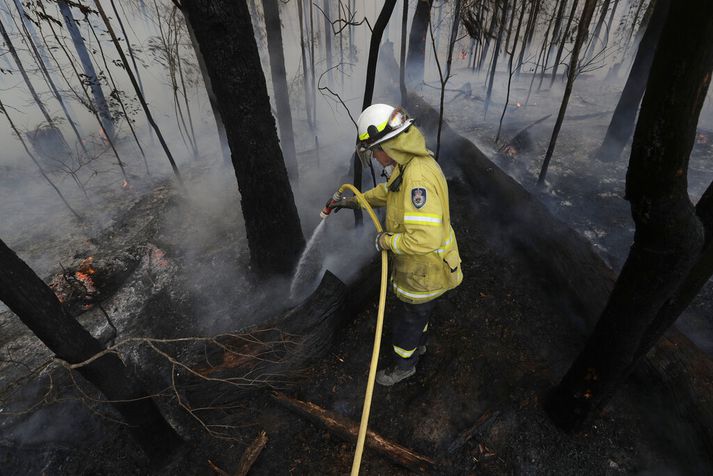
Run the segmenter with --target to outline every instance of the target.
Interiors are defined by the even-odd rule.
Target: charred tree
[[[597,153],[597,159],[604,161],[614,161],[618,159],[634,131],[636,117],[640,103],[645,91],[655,52],[672,0],[657,0],[652,16],[637,50],[636,56],[624,88],[620,97],[608,128],[604,140]]]
[[[408,0],[403,0],[400,42],[399,81],[399,85],[401,97],[401,103],[405,104],[407,100],[406,75],[406,52],[408,20]]]
[[[507,17],[508,1],[506,0],[502,5],[502,12],[500,22],[500,27],[495,47],[493,53],[493,57],[487,89],[487,92],[484,107],[484,118],[487,116],[492,94],[493,85],[497,67],[499,52],[500,50]]]
[[[59,358],[70,364],[85,364],[77,367],[77,371],[103,393],[129,426],[129,431],[141,446],[148,457],[158,464],[164,462],[182,444],[181,439],[163,417],[155,403],[140,385],[134,374],[134,369],[128,366],[114,353],[106,353],[86,364],[86,362],[107,349],[85,329],[68,313],[52,291],[33,271],[28,265],[0,240],[0,298],[37,337]]]
[[[499,122],[499,124],[495,140],[495,143],[498,143],[504,118],[507,111],[511,90],[511,86],[513,74],[513,62],[517,46],[523,19],[526,8],[526,0],[522,0],[521,9],[516,32],[514,37],[512,49],[508,62],[508,79],[505,103]],[[514,18],[515,11],[513,11],[513,16]],[[514,8],[516,8],[516,4],[514,4]]]
[[[249,13],[245,2],[194,0],[183,0],[182,9],[198,43],[224,122],[242,202],[242,208],[251,255],[252,268],[260,275],[291,274],[305,243],[287,172],[279,144]]]
[[[433,0],[418,0],[412,21],[411,29],[409,35],[406,78],[407,76],[407,85],[411,87],[418,87],[423,83],[424,77],[424,69],[426,45],[426,39],[428,31],[428,26],[430,22],[430,14]]]
[[[556,143],[564,118],[573,87],[574,81],[577,75],[579,55],[582,46],[588,34],[588,30],[596,3],[596,0],[586,0],[580,20],[574,46],[571,55],[567,82],[560,109],[538,179],[538,185],[544,185],[547,170],[555,148]]]
[[[85,154],[89,154],[88,153],[78,129],[76,123],[72,117],[62,95],[58,90],[47,68],[47,56],[44,51],[40,51],[42,45],[37,43],[38,36],[31,21],[29,19],[20,0],[14,0],[15,7],[20,17],[21,24],[26,36],[26,42],[30,47],[35,57],[37,64],[42,72],[49,87],[63,111],[64,114],[77,139],[78,144]]]
[[[298,171],[288,87],[285,67],[282,34],[278,0],[262,0],[264,14],[271,75],[281,143],[285,162],[289,175],[295,182],[298,178]]]
[[[306,118],[312,132],[315,130],[315,125],[311,114],[312,108],[311,104],[312,96],[310,93],[310,85],[308,73],[307,60],[305,52],[307,45],[305,44],[304,33],[305,26],[304,25],[303,0],[297,0],[298,11],[300,32],[300,40],[301,48],[300,46],[303,78],[303,87],[305,99],[305,108]]]
[[[65,25],[69,33],[82,66],[86,80],[92,93],[94,100],[94,104],[102,121],[104,131],[106,131],[108,137],[114,137],[114,126],[112,116],[98,76],[95,70],[88,50],[71,11],[70,4],[67,0],[58,0],[57,4],[64,19]]]
[[[479,73],[481,71],[487,57],[488,52],[491,41],[494,36],[495,29],[497,26],[498,12],[497,3],[496,3],[491,14],[491,19],[490,24],[487,31],[485,35],[485,42],[481,50],[480,59],[479,58],[477,69]]]
[[[704,242],[704,228],[688,196],[687,183],[688,161],[695,138],[697,124],[713,71],[713,3],[706,0],[692,0],[688,2],[673,2],[656,51],[634,138],[627,176],[626,197],[631,203],[632,215],[636,225],[634,242],[607,304],[586,345],[562,380],[549,397],[545,407],[550,416],[560,427],[570,430],[578,428],[596,410],[606,403],[651,344],[644,340],[658,324],[657,317],[694,268]]]
[[[137,80],[129,65],[129,63],[125,55],[108,17],[102,7],[99,0],[94,0],[94,4],[100,16],[121,59],[123,68],[127,74],[149,123],[153,130],[156,134],[178,182],[182,184],[182,179],[174,159],[166,142],[158,126],[154,120]]]
[[[567,42],[567,39],[569,36],[570,29],[578,6],[579,0],[574,0],[572,6],[568,20],[554,61],[552,75],[551,73],[550,88],[551,88],[555,81],[564,48]]]
[[[386,0],[384,4],[373,28],[370,40],[370,44],[365,83],[365,89],[362,107],[362,111],[372,104],[374,90],[376,69],[380,44],[385,29],[396,5],[396,0]],[[356,187],[361,190],[362,174],[362,165],[355,151],[353,155],[354,173],[353,182]],[[354,210],[355,222],[358,227],[362,224],[362,215],[361,210]]]
[[[331,15],[330,0],[323,0],[324,26],[325,45],[326,61],[326,68],[328,80],[331,85],[333,81],[332,70],[333,59],[332,52],[332,34]]]
[[[538,87],[538,91],[541,89],[542,85],[549,61],[551,55],[560,39],[560,31],[565,9],[567,4],[567,0],[558,0],[558,6],[553,28],[551,40],[545,57]]]

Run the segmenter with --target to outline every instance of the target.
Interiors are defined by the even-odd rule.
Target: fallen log
[[[505,245],[528,264],[533,274],[543,281],[543,289],[551,290],[552,301],[561,304],[581,332],[582,344],[593,328],[607,302],[617,276],[596,253],[589,242],[564,223],[552,216],[543,204],[499,168],[474,144],[458,134],[444,122],[442,129],[442,167],[463,178],[473,198],[478,200],[483,224],[482,229],[488,231],[492,240]],[[653,379],[669,392],[668,399],[676,407],[685,421],[695,422],[697,441],[705,448],[700,452],[710,462],[713,451],[713,364],[708,356],[675,328],[671,328],[634,373],[634,377],[646,378],[649,383]],[[418,120],[423,131],[432,141],[438,126],[438,112],[418,96],[409,95],[409,109]]]
[[[304,402],[287,396],[278,392],[272,392],[272,398],[282,406],[311,421],[351,443],[356,443],[359,428],[359,424],[310,402]],[[383,455],[393,462],[414,472],[425,473],[434,467],[434,461],[430,458],[420,455],[409,449],[390,441],[369,429],[366,439],[366,446]]]
[[[480,437],[487,432],[494,423],[500,413],[499,411],[486,410],[471,427],[460,433],[448,447],[448,453],[453,454],[469,441],[471,439],[476,436]]]

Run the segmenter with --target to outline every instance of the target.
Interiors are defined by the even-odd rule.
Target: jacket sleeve
[[[365,198],[369,203],[373,207],[384,207],[386,204],[388,189],[386,183],[381,183],[373,188],[367,191],[363,194]]]
[[[443,223],[443,209],[441,198],[436,194],[434,186],[427,179],[411,182],[404,191],[403,202],[404,213],[402,222],[405,230],[403,233],[395,233],[388,238],[388,244],[392,252],[400,254],[424,255],[439,249],[442,243]]]

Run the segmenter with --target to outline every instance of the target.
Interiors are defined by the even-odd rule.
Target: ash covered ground
[[[600,474],[666,472],[701,473],[711,466],[689,424],[682,420],[670,393],[654,379],[630,380],[592,427],[577,435],[564,435],[549,422],[539,405],[547,389],[558,381],[585,339],[576,324],[524,262],[489,242],[486,218],[478,211],[493,204],[474,203],[457,175],[450,177],[453,219],[464,261],[465,282],[441,302],[432,319],[432,338],[416,377],[392,389],[376,388],[370,429],[436,461],[431,474],[541,474]],[[152,183],[86,244],[81,239],[68,244],[62,261],[68,270],[76,270],[91,252],[97,277],[110,270],[121,277],[121,283],[106,282],[101,304],[117,330],[115,336],[98,304],[82,310],[78,319],[98,337],[110,343],[133,337],[184,338],[236,331],[271,318],[295,303],[286,299],[290,280],[259,287],[252,282],[239,209],[222,208],[235,200],[234,192],[204,198],[198,191],[217,180],[212,174],[199,168],[187,176],[193,199],[183,199],[169,183]],[[30,369],[41,368],[4,400],[0,460],[9,474],[145,474],[151,472],[146,460],[107,405],[97,402],[98,394],[56,365],[42,367],[52,356],[10,314],[2,314],[5,387]],[[210,462],[231,473],[245,449],[259,431],[265,430],[270,440],[253,467],[253,474],[343,474],[351,463],[353,446],[273,403],[266,384],[202,415],[200,422],[183,412],[178,403],[189,394],[171,387],[171,365],[139,344],[127,348],[124,355],[136,364],[140,376],[159,397],[162,410],[186,441],[178,456],[158,474],[210,474]],[[375,295],[360,313],[339,330],[326,356],[302,368],[297,378],[271,386],[356,421],[360,414],[375,323],[376,303]],[[329,220],[319,266],[314,266],[315,281],[326,267],[349,282],[349,269],[362,266],[370,257],[370,237],[354,234],[348,213]],[[367,449],[363,465],[364,474],[405,474],[409,473]],[[449,452],[456,439],[486,413],[493,415],[468,441]],[[230,393],[219,384],[201,396],[209,400]],[[205,424],[228,431],[229,439],[209,434]],[[337,265],[344,256],[361,256],[339,270]],[[388,319],[381,360],[388,358]],[[563,169],[554,166],[552,179]],[[352,254],[361,243],[365,251]],[[315,196],[313,211],[321,205]]]

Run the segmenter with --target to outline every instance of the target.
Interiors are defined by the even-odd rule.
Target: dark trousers
[[[392,342],[396,364],[403,369],[409,369],[413,367],[417,364],[419,357],[419,352],[418,347],[426,344],[429,318],[436,304],[436,299],[422,304],[410,304],[397,300],[396,309],[393,316],[392,323],[393,333]]]

